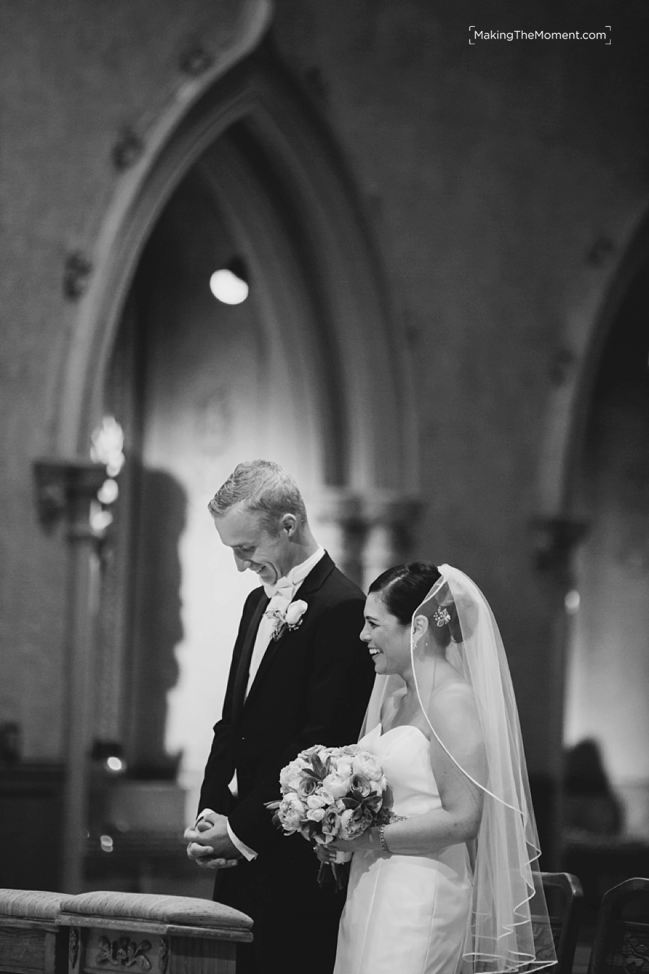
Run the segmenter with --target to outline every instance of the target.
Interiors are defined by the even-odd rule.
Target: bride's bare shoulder
[[[430,698],[430,704],[437,717],[454,726],[461,726],[466,723],[473,724],[477,721],[477,712],[473,691],[469,683],[451,667],[451,672],[445,673]]]
[[[472,691],[470,685],[464,677],[460,674],[456,668],[446,661],[439,662],[435,672],[434,690],[433,692],[436,697],[448,694],[455,695],[460,697],[464,694],[468,698],[472,698]]]

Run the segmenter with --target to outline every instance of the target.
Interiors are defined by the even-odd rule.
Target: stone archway
[[[623,823],[632,835],[649,837],[649,764],[637,742],[646,739],[649,728],[649,707],[645,690],[649,676],[649,599],[649,385],[647,378],[649,286],[649,251],[647,247],[628,277],[599,354],[580,439],[573,486],[575,502],[589,527],[574,559],[575,588],[572,597],[572,616],[567,649],[567,685],[564,735],[566,746],[588,745],[597,750],[624,814],[593,821],[604,829]]]
[[[601,586],[593,586],[593,571],[587,573],[584,560],[589,558],[597,514],[584,492],[587,464],[592,464],[592,439],[603,376],[611,349],[615,346],[616,334],[622,336],[625,306],[649,267],[649,218],[645,215],[617,264],[611,269],[597,313],[573,319],[556,359],[555,380],[540,457],[538,484],[538,514],[533,523],[533,542],[537,565],[546,584],[547,605],[554,621],[554,639],[550,651],[553,659],[554,687],[549,717],[554,743],[556,783],[560,793],[563,768],[561,757],[564,743],[573,744],[579,722],[574,713],[575,694],[584,693],[576,688],[575,666],[584,663],[584,612],[589,602],[597,601],[604,617],[618,611],[617,602],[607,607],[601,602],[612,596]],[[566,807],[559,797],[556,822],[557,837]],[[590,611],[590,632],[597,629],[596,615]],[[598,551],[604,552],[599,531]]]
[[[146,152],[108,208],[96,250],[92,278],[79,306],[57,408],[56,437],[59,452],[65,456],[85,452],[90,432],[100,416],[106,369],[133,274],[147,239],[166,203],[186,174],[224,133],[235,128],[247,141],[248,159],[255,158],[276,177],[275,190],[285,195],[310,251],[303,255],[313,272],[314,293],[320,303],[319,322],[341,383],[328,406],[343,411],[337,433],[345,460],[334,460],[330,442],[323,463],[324,482],[358,491],[380,489],[392,494],[411,493],[416,489],[415,426],[399,325],[394,317],[379,258],[352,182],[328,133],[267,51],[263,49],[213,83],[208,83],[163,141]],[[284,338],[284,347],[300,366],[313,336],[296,336],[305,343],[302,349]],[[242,175],[226,165],[222,172],[240,200],[243,196]],[[270,306],[266,318],[270,339],[281,340]]]
[[[414,509],[416,429],[398,324],[394,321],[378,255],[351,180],[325,127],[265,46],[226,72],[211,72],[182,113],[175,104],[162,136],[146,147],[107,210],[95,250],[93,275],[78,307],[57,414],[57,445],[63,455],[84,455],[91,432],[102,416],[116,340],[124,320],[133,320],[133,288],[142,258],[170,201],[189,178],[201,184],[238,249],[244,250],[256,283],[256,327],[267,354],[260,382],[283,389],[283,408],[262,421],[291,432],[273,453],[288,466],[300,455],[311,503],[329,549],[358,579],[402,557]],[[102,672],[111,676],[103,687],[98,713],[70,717],[77,758],[91,734],[91,720],[103,716],[108,735],[119,739],[119,706],[123,675],[114,643],[98,649],[106,655]],[[89,670],[98,651],[86,644],[78,647],[75,666]],[[82,817],[78,806],[67,811],[68,822]],[[75,778],[76,793],[81,794],[84,783]]]
[[[649,213],[645,213],[617,263],[609,275],[595,313],[576,316],[570,322],[556,352],[554,366],[554,389],[548,407],[538,466],[537,510],[539,517],[549,523],[556,522],[555,528],[548,527],[548,531],[555,534],[557,544],[570,543],[571,533],[568,522],[573,518],[579,518],[578,503],[575,488],[575,468],[590,408],[594,386],[600,366],[602,351],[632,283],[649,258]],[[605,254],[612,246],[607,243]],[[548,537],[548,551],[552,543]]]

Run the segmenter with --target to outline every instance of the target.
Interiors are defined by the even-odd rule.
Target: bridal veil
[[[498,626],[483,593],[467,575],[449,565],[440,565],[438,579],[413,615],[411,627],[411,659],[418,701],[430,730],[459,772],[481,792],[482,812],[478,835],[471,851],[473,871],[473,901],[465,937],[463,971],[479,974],[525,974],[557,963],[538,864],[540,849],[532,805],[518,714],[509,670]],[[484,744],[485,771],[478,774],[466,765],[461,730],[452,730],[436,715],[434,661],[441,648],[447,660],[470,686]],[[377,677],[366,720],[368,730],[380,721],[380,710],[386,696],[404,687],[400,677]],[[415,623],[422,615],[428,624]]]

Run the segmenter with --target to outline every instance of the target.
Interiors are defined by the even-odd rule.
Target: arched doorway
[[[228,553],[218,548],[205,508],[211,494],[240,458],[266,454],[284,463],[303,485],[319,537],[346,568],[360,578],[365,564],[395,561],[411,516],[415,479],[415,431],[398,327],[392,315],[380,263],[349,176],[326,129],[269,50],[264,48],[204,90],[152,156],[127,207],[119,200],[106,220],[112,234],[80,311],[59,412],[59,440],[63,449],[81,451],[103,414],[114,414],[125,429],[127,464],[122,478],[112,549],[105,565],[95,667],[102,675],[91,720],[79,734],[123,742],[136,781],[158,783],[149,802],[146,786],[128,803],[131,829],[150,824],[166,803],[177,816],[176,798],[161,799],[160,781],[178,779],[192,809],[214,718],[218,716],[240,605],[251,582],[235,574]],[[217,305],[207,287],[211,272],[236,257],[245,267],[251,283],[250,299],[236,309]]]
[[[272,198],[300,256],[300,272],[308,286],[319,320],[320,354],[326,353],[339,385],[330,402],[341,415],[336,447],[326,444],[323,468],[326,482],[362,490],[369,487],[402,493],[416,487],[416,434],[399,321],[394,316],[379,256],[350,176],[331,137],[307,99],[283,71],[269,48],[262,49],[205,89],[140,171],[135,189],[130,181],[126,208],[119,192],[106,216],[98,263],[79,311],[57,408],[56,436],[61,454],[85,453],[89,435],[101,412],[109,359],[139,259],[164,207],[192,168],[200,164],[218,199],[222,214],[238,238],[251,240],[266,263],[258,279],[269,283],[272,267],[268,235],[261,241],[257,231],[278,218],[263,202]],[[275,279],[275,293],[264,298],[264,326],[275,343],[281,340],[297,362],[309,349],[297,312],[287,326]],[[252,224],[243,218],[241,206],[253,211],[252,191],[261,205]],[[296,335],[302,347],[292,353]],[[344,465],[336,467],[335,452]]]
[[[640,743],[646,737],[649,709],[646,687],[649,674],[649,647],[646,634],[649,579],[646,542],[649,517],[649,385],[648,376],[649,330],[647,326],[649,250],[649,221],[645,216],[616,266],[598,276],[602,287],[597,315],[574,315],[557,356],[555,384],[541,456],[537,554],[551,581],[556,640],[551,650],[555,664],[555,695],[550,732],[556,742],[557,785],[564,784],[558,805],[557,828],[558,845],[563,845],[562,865],[581,875],[593,919],[603,889],[638,871],[640,861],[649,862],[648,770]],[[607,778],[613,796],[602,793]],[[591,790],[586,798],[576,792],[584,787]]]
[[[565,727],[565,744],[572,747],[585,738],[596,742],[612,785],[623,804],[625,827],[631,834],[649,836],[649,760],[641,743],[649,738],[649,462],[649,257],[630,283],[603,345],[587,418],[576,484],[580,508],[588,524],[588,531],[575,556],[575,592],[568,606],[574,611],[568,655]]]

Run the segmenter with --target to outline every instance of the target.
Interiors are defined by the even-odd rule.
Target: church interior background
[[[115,888],[206,895],[208,883],[184,857],[181,833],[192,818],[213,723],[219,714],[240,605],[254,581],[238,574],[210,524],[206,503],[239,459],[266,456],[284,463],[303,487],[316,534],[346,571],[365,587],[386,566],[412,557],[457,564],[479,581],[500,621],[516,689],[547,867],[580,873],[593,900],[618,877],[649,872],[649,361],[649,129],[649,15],[644,4],[572,3],[569,9],[542,2],[438,5],[426,0],[349,0],[344,4],[299,0],[147,0],[117,5],[101,0],[2,5],[2,344],[0,758],[0,886],[47,889]],[[591,41],[478,38],[475,17],[486,34],[518,30],[604,32]],[[235,272],[246,299],[233,305],[216,300],[209,283],[220,268]],[[603,766],[611,792],[595,794]]]

